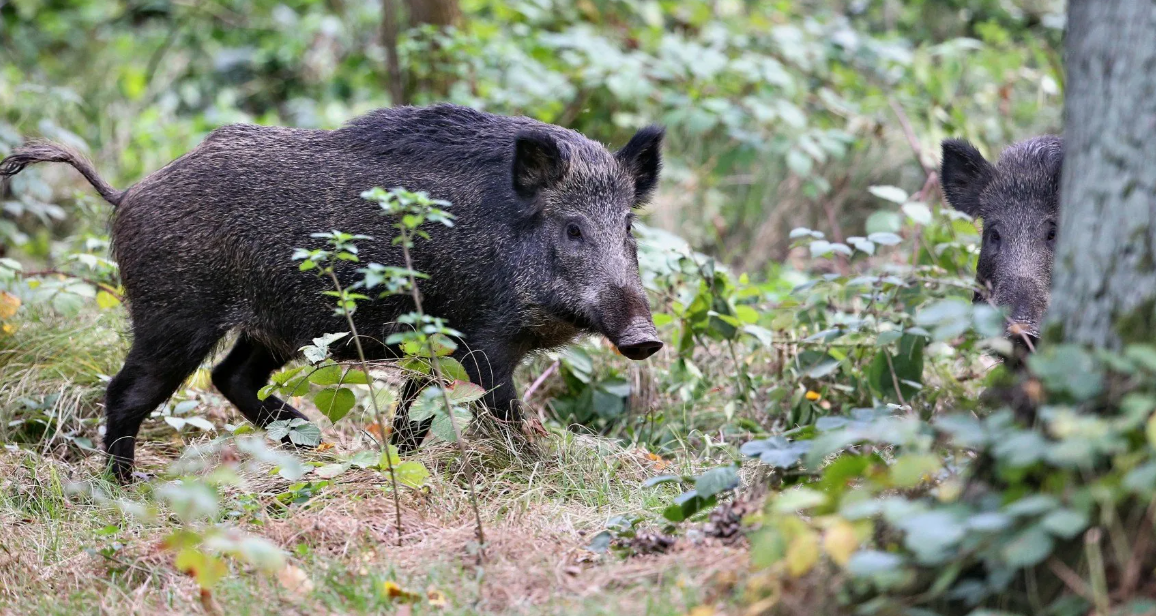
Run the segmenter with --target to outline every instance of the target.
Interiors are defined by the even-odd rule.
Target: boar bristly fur
[[[630,359],[645,359],[661,347],[640,278],[630,221],[655,188],[660,166],[661,128],[643,129],[617,154],[575,132],[525,118],[498,116],[451,105],[378,110],[331,131],[236,125],[216,129],[198,147],[121,193],[103,182],[83,157],[44,141],[20,148],[0,165],[0,175],[13,175],[29,163],[61,160],[78,168],[116,208],[111,233],[132,324],[133,342],[122,369],[106,390],[106,446],[114,470],[122,480],[130,474],[139,424],[191,374],[229,332],[238,332],[235,346],[212,372],[213,384],[255,425],[302,415],[275,396],[258,400],[258,389],[315,336],[349,329],[325,294],[331,284],[290,260],[295,248],[324,248],[324,241],[309,234],[335,230],[372,236],[357,243],[361,264],[341,263],[336,271],[343,286],[356,282],[363,264],[404,265],[392,221],[359,195],[370,187],[403,187],[452,202],[453,228],[426,224],[430,240],[416,239],[413,266],[430,277],[419,284],[426,313],[442,317],[464,334],[456,354],[473,380],[488,391],[483,403],[501,419],[519,420],[513,371],[529,353],[564,345],[583,332],[604,334]],[[374,359],[398,356],[381,341],[400,328],[397,318],[415,307],[407,295],[362,301],[353,316],[365,349]],[[404,450],[418,446],[429,425],[410,425],[402,407],[393,438]],[[347,342],[333,347],[337,359],[351,359],[355,348]],[[421,383],[409,383],[402,396],[411,400]]]
[[[982,243],[977,268],[978,291],[973,299],[978,302],[990,302],[1009,311],[1008,334],[1014,342],[1034,345],[1049,302],[1059,203],[1059,190],[1063,157],[1063,140],[1057,136],[1039,136],[1016,143],[1003,151],[995,165],[990,164],[973,145],[961,140],[943,141],[942,186],[948,202],[956,209],[983,221]]]

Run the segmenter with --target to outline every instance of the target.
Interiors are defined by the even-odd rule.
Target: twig
[[[346,318],[361,365],[366,377],[366,383],[369,390],[369,395],[375,418],[382,433],[382,438],[379,444],[385,459],[391,482],[392,499],[395,507],[395,520],[397,531],[397,543],[400,548],[402,544],[402,522],[398,486],[388,439],[385,438],[385,423],[373,387],[368,365],[358,333],[353,320],[351,311],[342,304],[342,312]],[[343,293],[342,288],[333,268],[329,268],[328,273],[337,291],[340,302]]]
[[[27,272],[19,272],[20,277],[35,277],[62,276],[82,281],[108,293],[114,297],[119,301],[123,301],[123,295],[115,288],[105,283],[83,276],[61,271],[54,269],[48,269],[39,271]]]
[[[1156,521],[1156,499],[1152,499],[1145,514],[1141,519],[1140,527],[1134,542],[1135,548],[1132,552],[1131,557],[1124,568],[1124,572],[1119,585],[1119,593],[1124,596],[1131,596],[1140,582],[1144,559],[1148,554],[1148,546],[1152,537],[1152,526]]]
[[[474,471],[471,463],[447,393],[444,386],[440,386],[443,402],[461,454],[470,496],[470,502],[474,513],[476,528],[476,534],[479,546],[478,555],[478,563],[480,567],[485,555],[484,547],[485,543],[484,530],[477,501]],[[410,284],[411,295],[417,312],[424,317],[421,296],[413,271],[413,264],[409,249],[412,236],[406,233],[405,226],[401,226],[401,246]],[[438,356],[431,343],[429,347],[432,367],[436,378],[440,381],[444,381]]]
[[[894,389],[900,401],[903,406],[908,406],[901,391],[900,386],[893,364],[890,353],[884,350],[884,354],[887,361]]]
[[[896,102],[894,98],[889,98],[888,101],[892,109],[896,114],[907,139],[911,147],[917,162],[929,177],[936,173],[936,170],[925,162],[922,155],[922,148],[906,114],[900,105]]]
[[[1080,576],[1057,557],[1053,556],[1047,562],[1048,567],[1065,585],[1070,591],[1082,597],[1090,603],[1095,603],[1094,595],[1091,589],[1087,584]]]
[[[560,360],[556,360],[538,377],[537,377],[524,394],[522,399],[523,403],[527,403],[536,391],[545,381],[552,374],[560,367]]]

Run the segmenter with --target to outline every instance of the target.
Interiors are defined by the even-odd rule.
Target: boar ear
[[[943,159],[941,174],[941,184],[948,202],[953,208],[974,217],[980,215],[979,195],[994,176],[994,169],[974,146],[964,140],[950,139],[942,142]]]
[[[516,134],[512,173],[514,190],[521,197],[529,199],[535,197],[541,190],[557,185],[563,178],[568,168],[568,163],[554,138],[543,131],[524,131]]]
[[[647,201],[656,187],[661,166],[661,147],[664,135],[664,128],[660,126],[649,126],[638,131],[626,145],[616,153],[616,158],[634,177],[635,186],[634,207],[639,207]]]

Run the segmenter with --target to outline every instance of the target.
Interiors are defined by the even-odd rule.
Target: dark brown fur
[[[970,143],[959,140],[948,140],[943,143],[942,183],[947,200],[956,209],[983,220],[983,239],[977,269],[977,282],[981,288],[974,301],[989,301],[1009,311],[1009,333],[1014,341],[1023,342],[1025,336],[1034,343],[1049,302],[1057,217],[1059,204],[1059,186],[1063,157],[1063,143],[1059,136],[1040,136],[1016,143],[1003,151],[996,165],[990,165]]]
[[[420,284],[427,313],[440,316],[465,334],[457,354],[473,380],[489,390],[484,403],[501,418],[518,419],[517,398],[511,378],[515,367],[528,354],[567,343],[584,331],[606,334],[629,357],[644,359],[660,347],[642,286],[629,225],[633,212],[654,190],[660,163],[661,129],[644,129],[616,155],[573,131],[523,118],[496,116],[457,106],[376,110],[335,131],[236,125],[217,129],[198,147],[122,193],[108,186],[82,157],[57,145],[35,142],[0,162],[0,174],[9,177],[34,162],[63,161],[75,166],[117,208],[112,224],[113,247],[127,295],[134,339],[124,366],[109,385],[106,396],[106,447],[122,480],[131,470],[135,437],[143,418],[163,402],[231,330],[240,333],[235,347],[213,371],[213,384],[257,425],[301,414],[275,397],[258,401],[257,390],[315,336],[349,329],[325,295],[329,284],[290,260],[293,249],[324,247],[311,233],[334,230],[373,236],[358,243],[362,263],[402,264],[400,251],[390,243],[397,232],[360,193],[372,187],[403,187],[452,202],[455,226],[426,225],[432,239],[417,241],[414,266],[431,277]],[[407,297],[389,297],[360,304],[354,318],[367,350],[373,358],[397,355],[380,342],[397,329],[396,318],[414,308]],[[408,449],[418,444],[429,426],[409,426],[402,408],[395,440]],[[345,286],[359,279],[355,264],[342,263],[337,274]],[[350,358],[352,344],[335,348],[338,357]]]

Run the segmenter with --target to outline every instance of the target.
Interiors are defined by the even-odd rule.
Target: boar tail
[[[115,189],[99,176],[91,162],[83,155],[68,147],[48,141],[31,141],[19,147],[9,156],[0,161],[0,181],[7,182],[9,178],[23,170],[27,165],[44,162],[65,162],[76,168],[96,189],[105,200],[114,205],[119,205],[124,195],[124,191]]]

